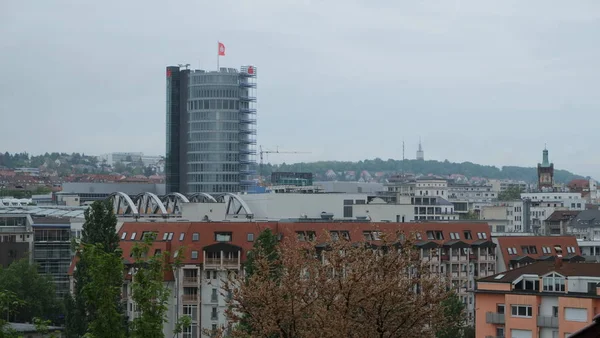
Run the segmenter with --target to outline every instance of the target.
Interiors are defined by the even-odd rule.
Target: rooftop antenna
[[[181,68],[185,67],[186,71],[188,68],[189,70],[190,64],[179,64],[177,65]]]
[[[403,138],[402,147],[402,155],[401,172],[401,177],[404,177],[404,171],[405,153],[405,143]]]

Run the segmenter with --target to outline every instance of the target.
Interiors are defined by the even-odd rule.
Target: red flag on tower
[[[223,43],[219,42],[218,43],[218,55],[221,56],[225,56],[225,47]]]

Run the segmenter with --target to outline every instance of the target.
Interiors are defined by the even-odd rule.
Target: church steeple
[[[548,153],[546,146],[545,145],[543,152],[543,156],[542,163],[538,163],[538,189],[541,191],[553,191],[554,187],[554,168],[553,163],[550,163]]]
[[[550,165],[548,157],[548,151],[546,147],[546,145],[543,151],[543,160],[541,166],[544,167],[549,167]]]

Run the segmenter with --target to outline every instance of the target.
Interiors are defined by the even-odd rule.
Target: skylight
[[[505,275],[504,274],[500,274],[498,275],[493,279],[497,280],[502,279]]]

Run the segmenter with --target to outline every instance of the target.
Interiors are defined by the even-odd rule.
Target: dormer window
[[[564,292],[565,290],[565,278],[559,274],[553,273],[543,278],[543,291],[554,292]]]
[[[218,242],[231,242],[232,238],[232,233],[230,232],[216,232],[215,235],[215,241]]]

